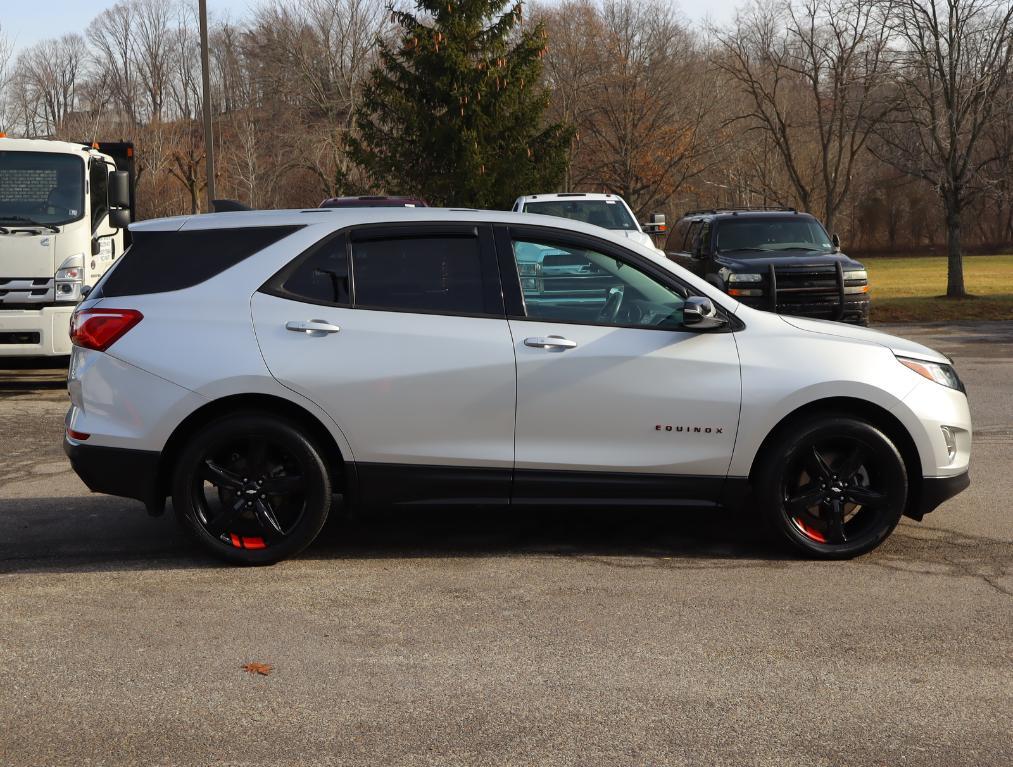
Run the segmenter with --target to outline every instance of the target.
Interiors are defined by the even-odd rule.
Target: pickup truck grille
[[[839,320],[847,318],[867,319],[869,297],[867,292],[858,290],[866,285],[866,280],[844,280],[843,267],[785,267],[775,268],[771,264],[763,275],[761,282],[753,285],[760,289],[755,296],[747,292],[740,300],[750,306],[783,314]],[[749,283],[743,283],[742,288],[747,290],[751,287]]]
[[[55,278],[16,278],[0,277],[0,309],[24,308],[26,304],[41,304],[52,302],[55,298]]]

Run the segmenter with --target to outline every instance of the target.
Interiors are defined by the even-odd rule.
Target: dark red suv
[[[405,196],[351,196],[349,197],[336,197],[328,198],[322,201],[319,207],[326,208],[387,207],[429,207],[427,202],[420,198]]]

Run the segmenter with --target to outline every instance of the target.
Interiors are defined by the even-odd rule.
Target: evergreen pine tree
[[[507,209],[519,194],[557,189],[565,171],[572,130],[566,126],[542,124],[548,97],[540,82],[546,37],[540,25],[520,30],[522,2],[505,11],[503,0],[416,0],[416,13],[392,10],[392,18],[401,29],[395,41],[382,44],[380,65],[372,72],[356,116],[357,135],[349,143],[350,156],[387,193],[420,195],[435,205]]]

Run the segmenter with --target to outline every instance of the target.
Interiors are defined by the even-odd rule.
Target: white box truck
[[[0,357],[62,356],[70,354],[69,319],[86,286],[93,286],[124,251],[133,209],[134,173],[133,145],[123,142],[81,144],[60,141],[9,138],[0,133]]]

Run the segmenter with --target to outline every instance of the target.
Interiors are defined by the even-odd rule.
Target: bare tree
[[[249,36],[256,44],[249,46],[249,57],[256,65],[261,92],[275,105],[283,98],[296,113],[297,120],[286,120],[284,124],[297,127],[297,132],[287,137],[293,164],[313,173],[319,180],[321,192],[329,197],[357,184],[349,180],[354,168],[345,155],[346,140],[353,128],[353,115],[359,102],[362,85],[375,62],[378,40],[390,24],[387,7],[376,0],[296,0],[288,3],[277,2],[260,10]]]
[[[10,127],[11,116],[10,112],[11,84],[12,75],[11,68],[11,62],[13,54],[13,45],[4,32],[3,27],[0,25],[0,132],[6,132]]]
[[[136,65],[145,99],[148,119],[159,122],[168,95],[172,64],[171,60],[172,52],[171,34],[173,17],[178,6],[170,0],[136,0],[135,6],[136,22]]]
[[[75,34],[70,34],[57,39],[44,40],[21,52],[17,58],[14,76],[20,116],[29,133],[45,135],[58,131],[66,118],[77,106],[77,90],[85,62],[86,46],[82,36]]]
[[[705,55],[689,29],[681,22],[670,5],[660,1],[604,0],[599,3],[577,1],[542,10],[538,20],[548,22],[550,41],[545,77],[551,93],[552,116],[577,128],[577,139],[571,149],[571,167],[566,178],[567,186],[609,190],[623,195],[640,215],[666,202],[706,167],[719,135],[708,121],[713,113]]]
[[[983,137],[997,109],[1010,109],[1009,101],[1001,105],[998,96],[1008,86],[1013,45],[1013,5],[1006,0],[898,0],[889,19],[900,43],[895,54],[897,61],[897,85],[901,107],[898,117],[886,124],[879,133],[883,146],[877,149],[878,157],[911,175],[931,183],[938,192],[945,216],[948,260],[947,297],[965,297],[962,256],[962,213],[984,187],[983,172],[996,161],[993,153],[983,151]]]
[[[103,82],[114,102],[130,127],[139,125],[137,102],[139,85],[135,62],[136,9],[134,2],[119,2],[95,18],[88,27],[87,34],[97,75]]]
[[[745,14],[738,16],[734,30],[718,35],[725,55],[716,62],[748,96],[749,110],[730,119],[743,119],[753,128],[769,133],[801,205],[808,209],[817,204],[829,228],[849,193],[855,164],[877,125],[888,115],[892,105],[887,95],[889,27],[882,22],[892,0],[880,4],[869,0],[804,0],[796,5],[789,0],[778,0],[778,5],[756,5]]]
[[[564,191],[570,191],[577,185],[589,182],[577,171],[578,159],[581,155],[581,138],[579,128],[587,124],[595,108],[594,92],[595,82],[600,74],[597,47],[604,36],[598,6],[591,0],[566,0],[558,5],[537,8],[530,21],[535,24],[542,23],[551,42],[547,47],[543,74],[545,85],[551,96],[547,118],[549,122],[577,126],[578,132],[569,149],[569,163],[564,179]]]

